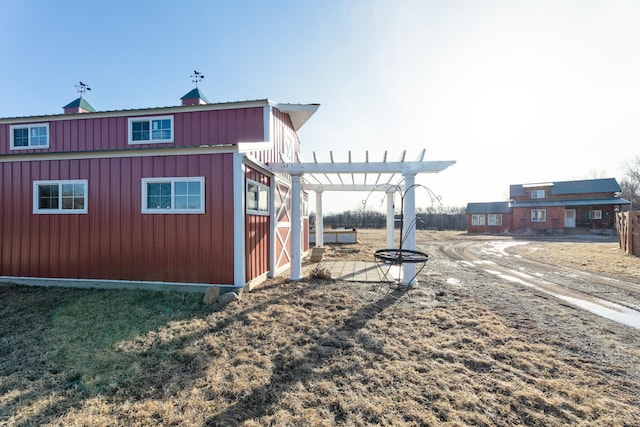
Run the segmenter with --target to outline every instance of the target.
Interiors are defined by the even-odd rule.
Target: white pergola
[[[298,156],[293,163],[270,163],[268,168],[277,173],[290,174],[292,183],[291,242],[292,253],[290,280],[302,280],[301,270],[302,258],[301,242],[302,214],[301,191],[314,191],[316,196],[316,214],[315,218],[316,246],[324,246],[323,232],[322,193],[326,191],[379,191],[386,192],[387,206],[387,219],[386,223],[388,248],[394,248],[394,196],[396,190],[401,189],[404,193],[404,224],[403,233],[405,237],[404,249],[415,250],[416,245],[415,230],[415,176],[420,173],[438,173],[456,163],[453,161],[424,161],[425,151],[423,149],[415,161],[405,161],[406,150],[398,161],[388,161],[386,151],[382,161],[370,162],[367,150],[364,162],[352,162],[350,150],[347,162],[335,162],[331,151],[329,162],[319,162],[315,152],[313,152],[314,162],[304,162]],[[403,284],[407,285],[415,283],[408,283],[415,275],[415,264],[405,263],[403,267]]]

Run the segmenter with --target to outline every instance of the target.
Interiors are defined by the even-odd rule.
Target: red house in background
[[[289,162],[300,150],[300,139],[297,132],[318,108],[317,104],[281,104],[266,100],[210,104],[197,88],[182,97],[182,105],[173,107],[97,112],[81,97],[64,107],[64,114],[0,119],[0,280],[26,284],[51,283],[73,283],[112,286],[142,282],[146,285],[190,284],[194,287],[216,285],[242,287],[260,281],[289,267],[291,259],[291,183],[288,175],[271,173],[268,162]],[[302,251],[308,250],[307,226],[303,226]]]
[[[631,203],[620,197],[621,187],[614,178],[510,185],[510,202],[472,203],[467,204],[467,230],[471,233],[541,233],[550,234],[564,233],[575,229],[588,230],[593,233],[615,234],[615,211]]]

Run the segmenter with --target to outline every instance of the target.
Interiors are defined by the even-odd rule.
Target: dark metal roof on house
[[[511,202],[509,207],[527,207],[525,208],[534,207],[536,208],[564,206],[586,206],[609,205],[627,205],[631,203],[627,200],[619,197],[611,197],[607,198],[585,199],[547,200],[541,200],[517,202]]]
[[[96,112],[96,111],[84,98],[80,97],[73,101],[61,108],[64,108],[62,109],[73,108],[79,108],[92,112]]]
[[[466,213],[470,214],[491,213],[510,213],[512,210],[508,202],[489,202],[485,203],[467,203]]]
[[[541,183],[539,187],[550,187],[550,194],[555,195],[578,194],[596,193],[611,192],[609,193],[621,192],[622,190],[615,178],[604,178],[602,179],[596,179],[569,181],[564,181],[548,183]],[[516,184],[510,186],[510,197],[525,196],[524,187],[534,187],[534,184]]]

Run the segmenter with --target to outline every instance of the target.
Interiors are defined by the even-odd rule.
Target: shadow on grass
[[[144,355],[126,353],[118,350],[116,343],[156,330],[168,323],[205,316],[207,312],[200,294],[185,294],[144,291],[94,290],[26,287],[0,284],[0,316],[2,320],[0,327],[0,424],[5,422],[15,425],[36,425],[50,422],[90,397],[106,393],[141,370],[144,363]]]
[[[329,361],[342,346],[350,346],[339,338],[329,343],[324,339],[316,338],[316,342],[305,354],[292,359],[285,349],[273,357],[274,365],[270,380],[267,384],[256,388],[250,393],[237,400],[230,406],[220,413],[206,420],[205,425],[210,426],[221,426],[238,425],[250,419],[256,419],[275,411],[282,398],[284,393],[292,389],[295,384],[308,382],[319,374],[314,373],[325,361]],[[349,318],[344,320],[342,328],[327,331],[333,336],[349,335],[351,339],[355,339],[356,332],[365,327],[367,322],[383,311],[396,303],[401,292],[394,291],[362,307]],[[340,421],[344,416],[339,407],[332,408],[336,421]],[[342,375],[346,372],[330,372],[334,375]],[[312,367],[308,366],[311,361]],[[344,368],[335,368],[341,370]]]
[[[203,376],[217,355],[217,349],[204,346],[205,337],[211,334],[226,334],[231,326],[251,324],[250,317],[276,304],[295,305],[300,295],[312,288],[315,284],[303,283],[270,293],[278,284],[263,288],[266,298],[249,306],[242,306],[216,314],[201,302],[202,295],[133,291],[116,291],[0,286],[0,313],[3,321],[0,327],[0,422],[19,426],[52,423],[73,409],[81,408],[84,401],[98,396],[116,404],[144,399],[161,399],[186,389]],[[291,358],[291,347],[287,344],[271,357],[273,368],[268,383],[249,390],[240,397],[235,395],[224,398],[230,404],[206,421],[206,425],[232,425],[270,413],[293,384],[314,380],[316,370],[350,345],[356,334],[371,319],[398,301],[398,295],[391,293],[366,304],[354,313],[346,312],[333,323],[305,337],[311,346],[302,357]],[[335,419],[340,420],[339,408],[334,411]],[[175,328],[164,328],[173,321]]]

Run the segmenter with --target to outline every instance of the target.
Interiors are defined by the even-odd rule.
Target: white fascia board
[[[268,141],[262,141],[260,142],[237,142],[238,148],[238,152],[242,153],[246,153],[254,151],[260,151],[274,148],[272,142]]]
[[[114,150],[87,151],[69,152],[36,152],[0,155],[0,163],[13,162],[45,160],[67,160],[101,158],[127,158],[157,156],[175,156],[186,155],[215,154],[238,153],[238,146],[234,144],[219,145],[190,147],[169,147],[147,148],[138,148]]]
[[[440,172],[457,162],[453,161],[424,161],[422,162],[369,162],[345,163],[270,163],[269,168],[275,172],[293,174],[316,173],[435,173]]]
[[[294,104],[276,103],[274,107],[290,116],[293,126],[294,130],[297,132],[306,122],[319,108],[320,104]]]

